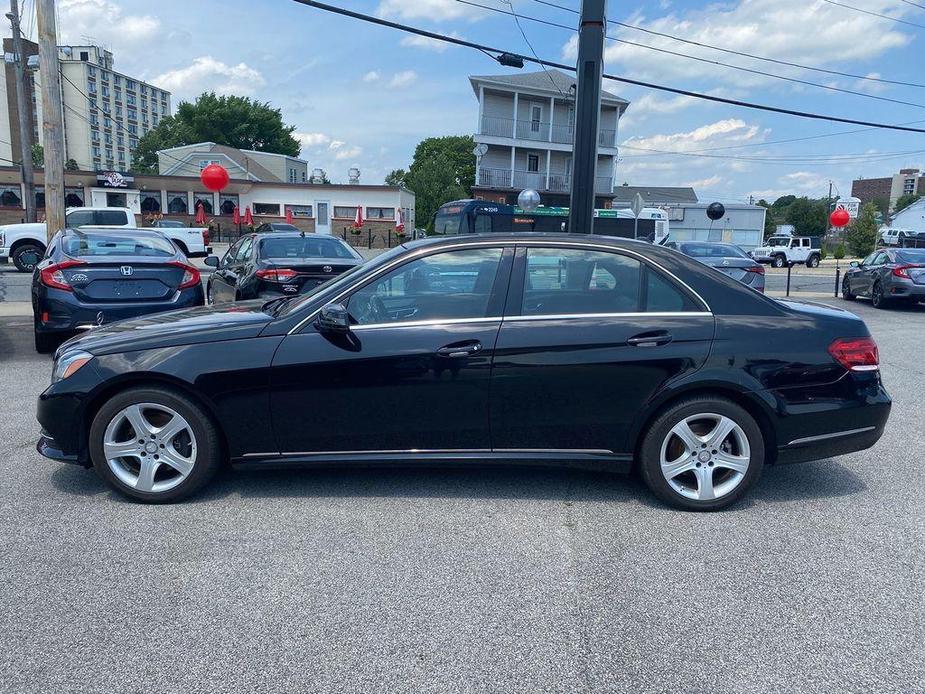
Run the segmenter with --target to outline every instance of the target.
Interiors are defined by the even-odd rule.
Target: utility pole
[[[592,233],[599,124],[606,10],[606,0],[583,0],[580,20],[577,71],[576,112],[571,195],[568,231],[579,233]]]
[[[57,52],[55,0],[35,0],[37,22],[43,105],[44,170],[47,234],[48,240],[65,226],[64,155],[64,133],[61,85]]]
[[[827,236],[829,229],[829,220],[831,203],[833,183],[830,179],[824,214],[824,230],[823,237]]]
[[[25,58],[21,36],[18,0],[10,0],[10,12],[6,15],[11,22],[14,53],[14,65],[16,77],[16,95],[19,129],[21,165],[21,173],[24,191],[25,215],[26,222],[36,222],[34,175],[32,156],[32,128],[27,110],[26,71]]]

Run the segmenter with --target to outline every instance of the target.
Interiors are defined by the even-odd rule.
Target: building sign
[[[103,187],[118,188],[128,188],[129,184],[134,182],[134,177],[114,171],[98,173],[97,179],[98,185]]]
[[[854,197],[850,197],[839,201],[838,206],[843,208],[848,212],[850,219],[854,219],[858,218],[861,201],[859,198]]]

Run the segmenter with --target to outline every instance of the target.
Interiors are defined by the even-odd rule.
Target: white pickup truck
[[[802,264],[812,268],[817,267],[821,260],[821,249],[813,247],[813,239],[809,237],[773,236],[767,240],[763,246],[754,249],[749,253],[753,259],[762,263],[769,263],[774,267],[781,268],[787,265]]]
[[[31,272],[44,254],[46,246],[46,224],[42,223],[0,225],[0,264],[11,260],[20,272]],[[71,229],[86,226],[133,228],[137,226],[134,214],[127,208],[100,208],[80,207],[66,209],[66,226]],[[208,230],[188,227],[166,227],[157,229],[173,241],[187,257],[204,257],[212,252],[209,246]]]

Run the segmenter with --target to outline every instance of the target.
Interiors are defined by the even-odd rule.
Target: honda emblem
[[[134,270],[132,266],[121,266],[120,271],[123,276],[132,276]]]

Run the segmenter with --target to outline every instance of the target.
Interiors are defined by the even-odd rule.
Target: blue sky
[[[286,0],[59,0],[60,32],[64,41],[77,42],[87,35],[115,51],[116,67],[172,90],[175,104],[206,89],[251,96],[282,108],[285,120],[297,126],[310,165],[323,167],[334,181],[345,181],[348,167],[360,167],[363,182],[379,182],[390,169],[407,166],[416,143],[426,136],[472,133],[477,123],[477,103],[466,76],[507,71],[479,52],[409,40],[405,35],[311,9]],[[604,87],[632,101],[619,130],[623,147],[616,180],[636,185],[693,185],[703,197],[735,202],[751,196],[771,198],[788,193],[824,197],[830,178],[846,197],[852,178],[888,175],[903,167],[925,165],[925,134],[870,131],[781,144],[775,141],[851,131],[858,127],[779,116],[610,83]],[[669,0],[631,3],[610,0],[611,19],[723,47],[842,72],[925,84],[925,29],[892,22],[817,0],[743,0],[720,3]],[[818,73],[727,55],[613,25],[608,32],[616,37],[790,77],[923,105],[907,106],[835,92],[714,66],[615,42],[607,42],[607,71],[632,78],[796,109],[892,123],[925,120],[925,90]],[[328,0],[343,6],[524,53],[530,52],[512,19],[449,0]],[[523,19],[522,26],[541,58],[574,62],[573,33]],[[844,0],[849,4],[925,26],[925,10],[899,0]],[[528,0],[512,0],[517,13],[574,26],[576,15]],[[723,157],[747,157],[761,161],[652,153],[652,149],[680,152],[706,149]],[[819,162],[819,158],[862,154],[866,159]],[[557,4],[577,8],[580,0],[554,0]],[[502,0],[475,0],[509,10]]]

